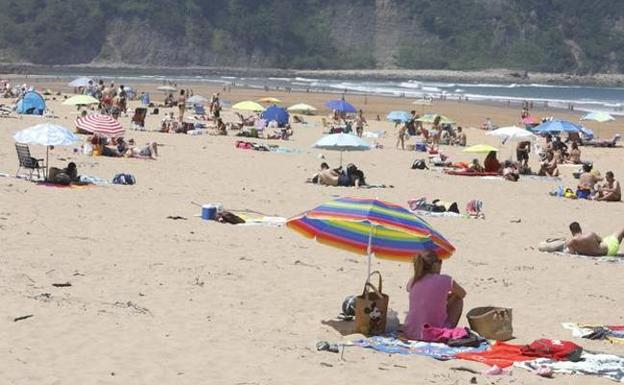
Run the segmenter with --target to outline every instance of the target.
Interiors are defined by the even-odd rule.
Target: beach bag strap
[[[371,272],[365,284],[362,296],[365,297],[367,293],[372,291],[380,297],[382,297],[382,279],[381,275],[379,271],[375,271]],[[371,278],[374,274],[378,275],[378,285],[377,287],[371,283]]]

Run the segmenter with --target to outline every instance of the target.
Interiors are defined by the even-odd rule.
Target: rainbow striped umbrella
[[[371,256],[400,261],[410,261],[415,256],[430,250],[443,260],[451,256],[455,249],[443,236],[422,219],[399,205],[375,199],[340,198],[321,205],[289,220],[287,226],[309,238],[315,239],[321,243],[368,256],[370,274]]]

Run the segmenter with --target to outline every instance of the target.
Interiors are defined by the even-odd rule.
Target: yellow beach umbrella
[[[267,103],[271,103],[275,104],[277,103],[281,103],[281,100],[273,97],[266,97],[258,99],[258,102]]]
[[[478,144],[467,148],[462,152],[471,153],[488,153],[494,151],[494,152],[498,152],[497,148],[490,145],[484,144]]]
[[[318,110],[313,106],[304,103],[300,103],[292,106],[288,107],[287,111],[298,112],[313,112]]]
[[[62,104],[67,105],[86,105],[95,104],[99,103],[99,100],[91,96],[87,95],[77,95],[72,97],[71,97],[64,101]]]
[[[232,106],[232,109],[239,110],[248,111],[252,111],[256,112],[263,111],[265,108],[261,105],[253,101],[244,101],[236,104]]]

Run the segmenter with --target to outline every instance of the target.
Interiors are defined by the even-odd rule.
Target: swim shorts
[[[603,239],[601,244],[607,247],[608,251],[607,256],[617,256],[619,249],[620,245],[618,240],[616,236],[615,235],[611,235],[604,238]]]

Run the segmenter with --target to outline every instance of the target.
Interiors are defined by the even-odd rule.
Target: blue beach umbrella
[[[264,119],[268,122],[275,120],[281,128],[287,124],[288,124],[289,118],[289,114],[286,109],[274,105],[268,108],[261,114],[261,118]]]
[[[342,113],[354,113],[358,110],[352,105],[343,100],[328,100],[325,105],[330,109]]]
[[[581,127],[569,121],[563,120],[554,120],[550,121],[547,121],[539,125],[532,130],[535,132],[541,134],[562,133],[560,132],[573,133],[577,133],[581,131]]]
[[[398,122],[405,122],[410,120],[412,115],[408,112],[404,111],[392,111],[387,115],[386,119],[391,121]]]

